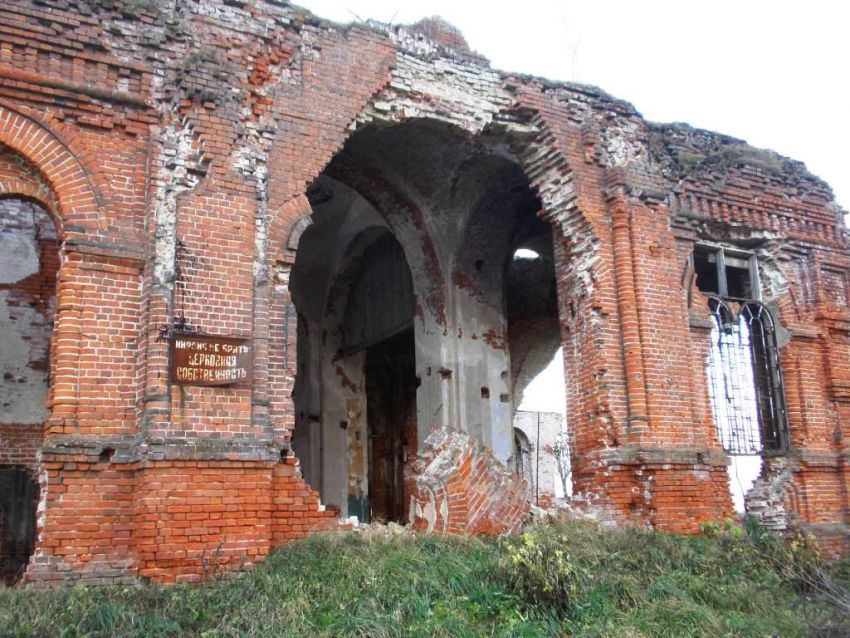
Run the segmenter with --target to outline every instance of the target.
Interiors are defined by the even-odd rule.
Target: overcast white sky
[[[439,15],[461,29],[472,48],[490,59],[495,68],[594,85],[633,104],[647,118],[656,122],[679,121],[725,133],[805,162],[810,170],[831,184],[842,207],[850,209],[850,77],[850,4],[840,0],[799,2],[750,0],[699,2],[651,0],[561,0],[485,1],[472,0],[306,0],[294,2],[321,16],[340,22],[371,19],[396,23],[412,23],[425,16]]]

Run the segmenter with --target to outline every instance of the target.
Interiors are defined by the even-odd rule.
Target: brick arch
[[[312,208],[306,194],[300,194],[290,200],[276,211],[271,217],[268,236],[269,244],[268,256],[271,264],[277,261],[293,261],[301,236],[312,223]]]
[[[10,196],[29,196],[44,204],[52,214],[59,236],[64,238],[69,227],[97,229],[102,207],[102,201],[86,171],[67,145],[41,122],[30,116],[0,103],[0,143],[25,160],[40,178],[41,185],[17,179],[6,180],[4,190]],[[78,402],[77,387],[81,333],[80,322],[82,307],[79,291],[73,282],[78,263],[62,258],[57,276],[56,305],[51,352],[51,381],[48,398],[49,413],[45,435],[60,432],[67,426],[76,423]]]
[[[291,251],[297,251],[298,246],[302,235],[311,224],[312,223],[311,214],[308,213],[297,220],[292,227],[287,240],[287,248]]]
[[[41,184],[37,185],[20,179],[11,178],[9,179],[0,179],[0,199],[7,199],[13,197],[18,197],[23,199],[34,200],[49,210],[54,209],[53,193],[45,188]]]
[[[578,148],[577,127],[554,118],[547,108],[546,96],[529,89],[519,93],[517,105],[508,107],[491,125],[492,132],[504,139],[543,205],[538,215],[552,226],[557,282],[558,320],[564,355],[569,432],[575,494],[581,497],[607,499],[607,480],[591,459],[595,449],[617,446],[617,426],[626,420],[627,390],[619,380],[626,378],[621,350],[612,343],[620,342],[620,307],[616,295],[606,293],[617,289],[609,229],[606,223],[606,203],[597,199],[576,183],[587,182],[586,167],[582,165],[582,149]],[[616,336],[606,338],[610,348],[593,346],[581,336],[591,333],[600,334],[607,330]],[[599,383],[600,371],[609,376]],[[517,118],[521,127],[514,129]]]
[[[20,155],[38,170],[56,197],[58,222],[60,234],[69,225],[96,227],[100,218],[101,200],[88,174],[68,146],[42,123],[31,117],[0,103],[0,143]]]
[[[34,202],[47,211],[58,231],[60,227],[58,216],[58,203],[52,188],[46,183],[38,169],[8,146],[0,145],[0,199],[22,199]]]
[[[540,111],[526,106],[524,115],[527,124],[536,130],[536,134],[527,139],[518,138],[513,140],[510,130],[505,133],[514,150],[518,163],[528,178],[530,186],[540,199],[544,207],[541,216],[553,226],[553,231],[573,235],[572,243],[586,242],[595,247],[600,243],[600,230],[578,203],[574,185],[573,172],[566,150],[562,148],[558,133]]]

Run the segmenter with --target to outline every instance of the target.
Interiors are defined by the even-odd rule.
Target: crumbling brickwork
[[[525,483],[492,457],[475,439],[452,429],[436,429],[426,442],[416,470],[416,484],[410,516],[414,529],[459,534],[512,533],[520,530],[529,509]]]
[[[646,122],[632,106],[595,89],[496,72],[467,48],[458,32],[434,20],[415,28],[328,24],[295,7],[268,1],[15,0],[0,9],[0,237],[30,253],[0,274],[0,324],[15,315],[22,343],[0,343],[0,367],[14,378],[40,374],[44,401],[23,420],[10,402],[0,417],[0,465],[24,468],[38,476],[37,536],[25,581],[115,582],[142,576],[166,582],[200,579],[252,564],[282,541],[327,528],[369,506],[368,479],[381,462],[404,468],[399,492],[416,526],[455,533],[517,530],[528,508],[524,486],[506,468],[513,449],[512,421],[525,374],[516,358],[563,345],[575,503],[610,518],[688,534],[731,512],[726,454],[718,437],[705,372],[713,323],[691,259],[698,242],[745,252],[759,262],[759,296],[777,323],[789,445],[770,459],[750,498],[753,510],[778,529],[806,525],[838,551],[846,548],[850,508],[850,329],[848,232],[829,188],[798,163],[715,133]],[[415,389],[416,415],[380,461],[369,456],[370,441],[381,434],[369,425],[365,351],[401,333],[375,334],[359,343],[346,333],[346,310],[370,245],[393,235],[404,253],[388,277],[410,272],[414,300],[391,329],[410,331],[415,366],[402,385]],[[179,334],[227,336],[251,345],[250,382],[216,386],[180,385],[172,377],[172,341]],[[518,278],[505,275],[515,250],[534,249],[542,261]],[[23,209],[42,212],[35,226],[14,225]],[[539,306],[516,291],[539,290]]]

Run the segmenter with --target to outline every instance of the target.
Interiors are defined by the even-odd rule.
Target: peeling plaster
[[[49,346],[50,328],[42,314],[34,308],[9,306],[10,291],[0,291],[0,424],[42,424],[47,417],[46,400],[48,385],[47,371],[32,369],[31,364],[42,359],[46,350]]]
[[[56,239],[55,227],[47,212],[38,205],[18,199],[0,201],[0,283],[8,289],[0,290],[0,423],[14,425],[37,425],[43,423],[47,416],[46,400],[48,389],[48,374],[47,369],[55,301],[54,290],[45,291],[47,298],[42,298],[38,292],[43,282],[38,277],[41,267],[41,250]]]
[[[0,234],[0,284],[10,284],[15,283],[39,271],[39,257],[36,242],[32,237],[19,233],[7,234]]]
[[[156,198],[155,223],[155,239],[154,280],[155,286],[163,292],[169,292],[173,290],[176,275],[177,225],[178,200],[181,195],[194,189],[198,184],[204,170],[203,154],[198,150],[198,142],[189,123],[185,122],[181,126],[169,125],[162,130],[161,137],[163,148],[162,153],[165,159],[158,177],[159,186]]]

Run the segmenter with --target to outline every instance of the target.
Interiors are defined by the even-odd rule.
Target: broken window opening
[[[745,301],[761,301],[757,257],[747,252],[715,246],[697,244],[693,254],[693,268],[696,274],[696,283],[699,290],[710,295],[715,295],[723,299]]]
[[[573,493],[569,439],[566,427],[566,401],[563,348],[559,347],[546,367],[528,384],[523,393],[523,399],[514,418],[515,432],[523,433],[533,453],[522,460],[517,457],[517,452],[523,449],[515,444],[515,472],[528,480],[532,500],[537,504],[550,505],[571,497]],[[526,472],[519,472],[518,465],[521,461]]]
[[[522,477],[531,485],[533,481],[533,476],[531,470],[531,445],[527,436],[519,428],[514,428],[514,471],[517,475]]]
[[[712,409],[718,437],[725,451],[732,456],[755,456],[767,451],[780,452],[787,448],[787,419],[775,324],[771,312],[761,303],[758,263],[755,255],[744,251],[709,245],[696,245],[692,262],[698,289],[707,295],[714,324],[711,333],[707,372]]]
[[[734,510],[742,514],[747,513],[747,505],[746,501],[761,474],[764,465],[761,453],[752,455],[731,455],[728,470],[730,485],[730,490],[732,497]]]
[[[747,501],[763,471],[765,454],[779,454],[788,449],[787,417],[775,324],[772,314],[761,302],[758,263],[755,254],[717,246],[696,245],[692,260],[698,289],[707,295],[713,322],[707,366],[710,399],[716,431],[722,447],[731,458],[728,470],[730,491],[735,511],[744,514],[748,509]]]
[[[517,248],[513,254],[513,260],[523,259],[528,260],[533,260],[540,259],[540,254],[533,250],[526,248]]]

